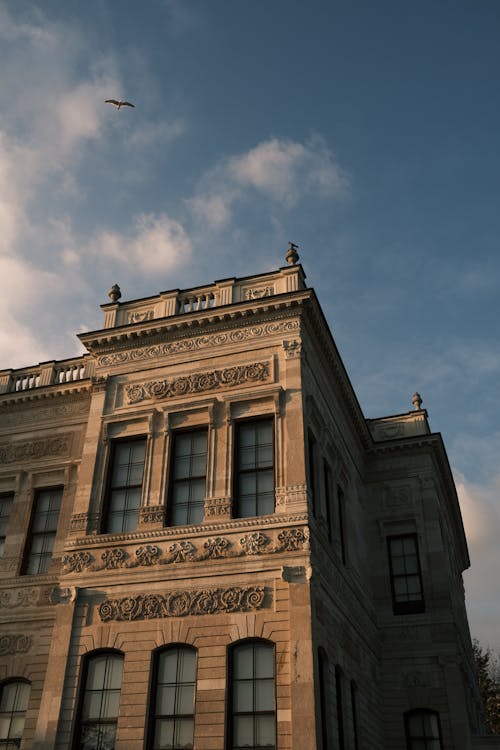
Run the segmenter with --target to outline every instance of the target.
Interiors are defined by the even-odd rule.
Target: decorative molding
[[[71,442],[71,434],[62,434],[34,441],[5,443],[0,446],[0,464],[8,464],[18,462],[23,462],[41,459],[50,456],[63,456],[69,454]]]
[[[77,400],[49,407],[34,407],[24,410],[17,407],[13,409],[7,406],[3,408],[2,415],[2,425],[7,426],[15,426],[24,423],[48,421],[54,419],[63,419],[67,417],[72,417],[88,413],[89,405],[89,398],[85,397]]]
[[[77,587],[62,587],[56,586],[51,590],[49,598],[49,602],[54,605],[61,604],[67,605],[75,602],[77,597],[78,590]]]
[[[213,497],[205,499],[205,513],[207,518],[211,518],[219,516],[227,516],[229,519],[231,512],[231,497]]]
[[[36,606],[40,600],[41,591],[39,588],[32,587],[20,589],[8,590],[0,592],[0,607],[9,609],[11,608]]]
[[[85,532],[87,527],[88,515],[87,513],[79,513],[71,515],[70,526],[70,532],[77,532],[81,531]]]
[[[128,317],[128,323],[131,324],[135,323],[142,322],[154,319],[154,309],[150,309],[145,311],[139,312],[129,312]]]
[[[127,385],[125,389],[129,404],[134,404],[147,399],[160,399],[180,397],[190,394],[214,390],[226,387],[238,386],[244,383],[262,381],[268,379],[270,371],[270,362],[256,362],[248,365],[237,366],[179,377],[169,380],[160,380],[150,381],[140,384]]]
[[[396,510],[408,510],[414,507],[412,487],[409,483],[405,485],[393,486],[387,486],[384,488],[383,499],[383,508],[385,511],[392,512]]]
[[[108,367],[143,360],[154,359],[173,354],[178,354],[217,346],[236,344],[256,338],[261,338],[269,335],[284,334],[294,332],[299,329],[299,320],[287,320],[285,321],[271,322],[246,328],[227,331],[221,331],[217,333],[181,339],[166,343],[162,343],[140,348],[101,355],[97,360],[98,367]]]
[[[0,571],[6,573],[12,572],[16,571],[18,564],[18,556],[9,556],[0,558]]]
[[[166,594],[150,594],[126,597],[119,599],[108,599],[100,604],[98,611],[102,622],[117,621],[126,621],[175,617],[183,617],[191,615],[202,615],[218,613],[230,613],[242,611],[254,611],[262,608],[265,594],[264,587],[258,586],[206,589],[191,591],[173,591]]]
[[[244,535],[238,539],[238,547],[232,541],[222,536],[210,537],[197,545],[189,540],[176,541],[168,546],[166,551],[156,544],[146,544],[139,547],[132,553],[121,547],[107,548],[101,555],[102,564],[95,563],[91,552],[81,551],[65,554],[62,559],[64,574],[80,573],[86,570],[93,572],[148,566],[200,562],[210,559],[234,558],[246,555],[252,556],[257,555],[310,550],[309,537],[309,528],[282,528],[273,539],[259,531],[254,531]]]
[[[245,300],[249,300],[262,299],[260,298],[271,296],[275,294],[275,288],[271,284],[266,286],[252,287],[247,287],[242,289],[243,295]]]
[[[5,634],[0,636],[0,656],[12,655],[29,652],[33,644],[33,640],[31,636],[20,634]]]
[[[307,503],[307,484],[295,484],[276,488],[276,507],[283,507],[293,503]]]
[[[301,356],[302,348],[302,341],[295,339],[288,341],[283,341],[282,345],[285,353],[285,358],[288,359],[298,358]]]
[[[146,524],[159,523],[163,524],[165,519],[165,505],[152,505],[141,507],[139,513],[139,525]]]

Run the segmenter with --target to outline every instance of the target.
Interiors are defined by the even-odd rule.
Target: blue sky
[[[316,290],[367,418],[410,410],[413,391],[421,392],[434,431],[442,431],[456,479],[469,540],[472,568],[465,577],[472,632],[484,642],[500,648],[500,600],[498,539],[500,535],[499,258],[500,6],[496,0],[342,2],[283,0],[151,0],[141,3],[125,0],[49,0],[0,2],[0,314],[0,367],[18,367],[81,352],[74,332],[101,327],[101,304],[116,281],[127,299],[279,267],[289,240],[298,243],[308,281]],[[107,97],[129,98],[137,108],[118,111],[103,102]]]

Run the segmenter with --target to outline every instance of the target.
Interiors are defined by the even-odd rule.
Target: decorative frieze
[[[153,524],[164,523],[165,515],[165,505],[155,505],[153,506],[144,506],[140,508],[139,517],[139,524]]]
[[[274,540],[260,531],[250,532],[241,537],[236,546],[231,540],[221,536],[212,537],[196,544],[188,540],[177,541],[169,545],[166,550],[155,544],[146,544],[138,547],[132,554],[122,547],[113,547],[105,550],[101,555],[101,563],[97,563],[89,551],[81,551],[65,554],[62,559],[63,573],[67,574],[91,571],[111,570],[144,566],[164,565],[188,562],[201,562],[208,559],[231,558],[284,552],[309,551],[309,530],[305,528],[281,529]]]
[[[22,442],[13,442],[0,445],[0,464],[6,464],[31,461],[53,456],[64,456],[69,454],[71,442],[71,434],[62,434],[38,440]]]
[[[31,649],[33,641],[31,636],[20,634],[5,634],[0,637],[0,656],[13,655],[25,653]]]
[[[179,397],[228,387],[234,387],[249,382],[258,382],[268,379],[270,371],[270,362],[257,362],[247,365],[237,366],[179,377],[169,380],[158,380],[126,386],[128,402],[132,404],[148,399],[162,399]]]
[[[131,324],[135,323],[142,322],[154,319],[154,310],[149,308],[148,310],[137,312],[130,312],[128,315],[128,323]]]
[[[230,517],[232,501],[230,497],[214,497],[205,499],[205,511],[206,517],[211,518],[222,516]]]
[[[70,532],[78,532],[82,531],[85,532],[87,527],[88,515],[87,513],[80,513],[76,514],[73,514],[71,518],[70,525]]]
[[[119,599],[109,599],[102,602],[98,609],[100,618],[102,622],[117,621],[126,621],[175,617],[183,617],[191,615],[203,615],[219,613],[230,613],[242,611],[254,611],[263,607],[265,592],[264,587],[258,586],[206,589],[191,591],[173,591],[166,594],[150,594],[126,597]]]
[[[162,343],[130,350],[101,355],[97,361],[99,367],[108,367],[142,360],[155,359],[174,354],[178,354],[227,345],[235,344],[272,335],[291,333],[299,329],[299,320],[288,320],[267,323],[260,325],[188,338],[184,338],[166,343]]]
[[[22,409],[16,404],[15,408],[4,407],[2,413],[2,426],[8,426],[17,425],[28,423],[34,423],[38,424],[43,421],[58,420],[69,418],[87,413],[89,408],[89,401],[87,397],[82,399],[48,407],[41,407],[37,408],[30,404],[28,409]]]
[[[247,287],[242,290],[243,294],[245,300],[251,300],[260,299],[265,297],[275,295],[275,290],[273,285],[266,285],[268,286],[251,287]]]
[[[34,587],[26,588],[0,591],[0,607],[11,609],[11,608],[36,606],[39,602],[41,594],[41,589]]]

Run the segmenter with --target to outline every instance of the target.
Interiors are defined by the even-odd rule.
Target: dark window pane
[[[416,534],[388,538],[388,544],[394,614],[401,614],[424,611],[423,591]],[[414,716],[413,721],[418,720]]]
[[[169,513],[171,525],[182,525],[199,523],[203,521],[206,490],[207,442],[207,430],[198,430],[192,432],[175,434],[173,445],[173,461],[172,478],[170,490],[170,504]]]
[[[150,727],[148,747],[154,750],[183,750],[193,747],[194,729],[194,708],[195,694],[196,652],[188,647],[177,647],[168,649],[156,655],[155,670],[156,677],[150,712]]]
[[[86,673],[81,700],[81,706],[77,721],[77,740],[76,747],[80,750],[111,750],[115,747],[116,726],[118,718],[123,667],[123,655],[109,652],[92,655],[86,661]]]
[[[63,492],[63,488],[39,490],[35,497],[25,556],[24,574],[42,574],[47,572],[51,563],[57,528],[58,518]]]
[[[234,493],[235,500],[234,507],[234,517],[247,517],[274,513],[274,423],[273,419],[266,419],[239,423],[236,429],[236,449]]]
[[[110,477],[110,483],[108,492],[106,518],[103,528],[104,533],[118,533],[132,531],[137,528],[142,494],[142,487],[146,449],[146,440],[142,438],[137,440],[114,443],[111,456]]]
[[[275,748],[276,725],[275,702],[275,660],[273,644],[251,641],[234,647],[231,651],[231,685],[230,692],[231,700],[230,713],[232,744],[233,750]]]
[[[11,681],[3,684],[0,688],[0,744],[4,747],[10,747],[14,748],[20,746],[14,740],[21,740],[24,727],[25,719],[25,715],[27,710],[30,692],[30,684],[23,681]],[[7,740],[13,740],[12,746]]]

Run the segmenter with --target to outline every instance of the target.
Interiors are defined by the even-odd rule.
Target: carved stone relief
[[[264,587],[256,586],[239,587],[208,589],[193,591],[172,591],[164,595],[158,594],[151,594],[126,597],[119,599],[109,599],[102,602],[98,609],[100,618],[104,622],[113,621],[125,621],[174,617],[184,617],[190,615],[203,615],[217,613],[229,613],[241,611],[254,611],[260,609],[263,605],[265,592]]]
[[[89,551],[81,551],[65,554],[62,559],[63,573],[67,574],[91,571],[111,570],[134,567],[173,564],[187,562],[199,562],[209,559],[240,557],[244,555],[256,555],[309,550],[309,530],[305,528],[281,529],[274,540],[262,532],[254,531],[244,535],[238,541],[237,547],[230,540],[222,536],[210,537],[196,546],[193,542],[185,540],[172,543],[164,551],[160,546],[152,544],[142,545],[130,554],[122,547],[107,548],[101,555],[101,563],[97,562]]]
[[[270,362],[258,362],[247,365],[238,366],[178,377],[171,380],[159,380],[125,386],[129,403],[136,403],[148,399],[159,399],[172,398],[228,387],[233,387],[248,382],[264,381],[269,377],[270,369]]]
[[[48,407],[38,408],[31,406],[25,410],[21,409],[16,405],[16,408],[11,410],[7,407],[2,412],[2,425],[8,426],[34,422],[38,423],[54,419],[61,419],[87,413],[89,406],[88,398]]]
[[[210,518],[220,516],[225,516],[230,517],[231,509],[231,497],[215,497],[213,498],[206,498],[205,503],[205,508],[206,516]]]
[[[274,286],[268,285],[269,286],[252,287],[248,287],[243,290],[245,300],[249,300],[260,299],[264,297],[271,296],[275,294]]]
[[[399,486],[389,486],[384,488],[383,501],[383,509],[390,512],[396,510],[408,510],[413,508],[413,494],[411,485],[403,485]]]
[[[141,322],[149,320],[154,319],[154,309],[150,309],[145,311],[139,312],[130,312],[128,315],[128,322],[129,324]]]
[[[33,641],[32,637],[30,636],[19,634],[5,634],[0,637],[0,656],[13,655],[21,653],[25,653],[31,649]]]
[[[103,355],[98,358],[97,362],[99,367],[108,367],[134,361],[153,359],[178,353],[189,352],[221,345],[238,343],[257,338],[261,338],[268,335],[284,334],[296,331],[299,327],[299,323],[296,319],[289,321],[280,321],[236,330],[226,331],[189,338],[185,338],[167,343],[163,343],[126,351],[112,353]]]
[[[32,588],[27,588],[8,590],[0,592],[0,607],[7,608],[28,607],[37,605],[39,603],[41,595],[41,591],[39,588],[31,587]]]
[[[144,506],[140,508],[139,517],[139,524],[163,523],[165,516],[165,505],[156,505],[154,506]]]
[[[50,456],[61,456],[69,454],[71,442],[71,434],[64,434],[33,441],[13,443],[8,443],[0,445],[0,464],[6,464],[36,460]]]
[[[292,340],[283,342],[283,347],[285,354],[285,358],[288,359],[300,357],[302,350],[302,345],[301,341],[297,340]]]

